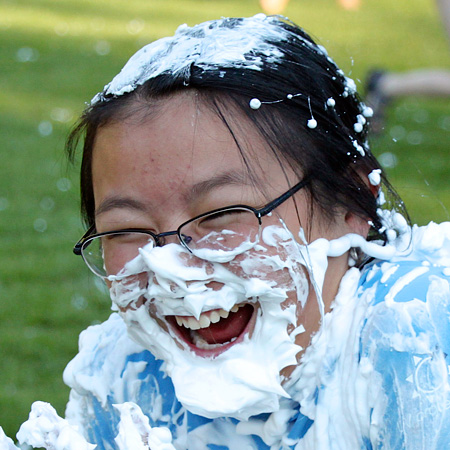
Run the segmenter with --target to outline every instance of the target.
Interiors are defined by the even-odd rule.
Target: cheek
[[[106,279],[106,284],[109,290],[111,299],[122,313],[128,310],[135,310],[147,302],[143,295],[143,294],[148,285],[148,273],[142,271],[142,273],[131,275],[119,280],[111,281]]]

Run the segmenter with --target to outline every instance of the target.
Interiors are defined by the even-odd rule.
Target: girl
[[[162,39],[142,48],[91,103],[68,142],[72,157],[79,137],[84,136],[81,182],[82,212],[89,229],[73,249],[109,287],[115,312],[106,323],[85,330],[80,341],[80,352],[65,371],[65,380],[72,388],[66,419],[101,449],[129,448],[224,449],[450,449],[449,374],[449,254],[450,224],[410,229],[401,201],[390,187],[366,141],[371,110],[358,100],[354,84],[304,31],[283,18],[260,16],[212,21],[191,28],[181,26],[174,37]],[[130,435],[140,437],[132,445]]]

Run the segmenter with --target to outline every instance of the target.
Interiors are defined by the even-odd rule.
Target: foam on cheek
[[[118,279],[112,280],[111,297],[118,306],[123,304],[121,293],[126,292],[126,302],[130,307],[122,314],[131,337],[165,362],[165,369],[173,381],[177,397],[186,408],[195,413],[210,418],[228,416],[243,420],[260,413],[278,411],[280,397],[289,397],[281,385],[280,371],[286,367],[297,364],[297,355],[302,348],[294,343],[296,335],[302,332],[302,327],[297,327],[297,303],[283,304],[290,292],[295,292],[301,305],[305,304],[308,293],[308,283],[301,263],[302,257],[298,245],[283,227],[266,227],[258,251],[240,255],[228,264],[198,260],[180,245],[172,244],[158,248],[144,248],[132,266],[146,266],[149,282],[144,291],[138,282],[134,284],[134,303],[129,301],[133,295],[133,289],[128,284],[124,289],[120,288],[127,270],[127,265]],[[234,304],[253,302],[258,304],[256,323],[251,338],[247,337],[213,359],[197,356],[173,336],[170,327],[165,331],[149,313],[148,304],[156,310],[156,316],[163,320],[165,315],[192,315],[198,317],[202,311],[222,308],[229,311]],[[138,301],[143,295],[148,302],[138,307]],[[296,328],[296,332],[288,334],[288,329]],[[216,288],[208,287],[213,281]]]

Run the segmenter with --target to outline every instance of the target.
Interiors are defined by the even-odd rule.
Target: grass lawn
[[[222,16],[252,15],[260,11],[257,0],[5,0],[0,3],[0,127],[2,160],[0,169],[0,424],[12,438],[28,414],[32,401],[39,400],[50,402],[62,416],[69,392],[62,381],[62,372],[66,364],[76,354],[78,333],[91,324],[103,320],[111,313],[104,287],[91,277],[81,260],[71,254],[71,248],[83,230],[78,214],[78,185],[76,168],[67,167],[63,151],[65,136],[86,102],[117,73],[131,54],[147,42],[173,32],[180,23],[193,24]],[[330,54],[361,88],[367,72],[374,67],[400,71],[422,67],[450,68],[448,46],[432,0],[363,0],[360,11],[346,11],[339,8],[335,0],[291,0],[285,14],[300,24],[328,48]],[[417,223],[449,220],[450,196],[450,160],[449,155],[450,111],[448,99],[407,98],[394,102],[389,109],[384,135],[373,139],[373,149],[383,162]]]

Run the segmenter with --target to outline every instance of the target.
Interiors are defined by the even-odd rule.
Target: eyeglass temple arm
[[[258,211],[259,217],[263,217],[279,206],[284,202],[309,183],[309,179],[305,178],[291,188],[286,192],[279,197],[274,200],[268,205],[267,205]]]
[[[81,254],[82,247],[86,239],[93,233],[95,229],[95,225],[93,225],[89,227],[89,228],[81,238],[75,245],[73,248],[73,253],[76,255],[80,256]]]

